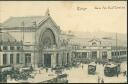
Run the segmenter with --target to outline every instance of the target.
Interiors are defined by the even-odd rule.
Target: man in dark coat
[[[104,81],[102,77],[101,83],[104,83]]]
[[[98,75],[98,83],[100,83],[100,77]]]

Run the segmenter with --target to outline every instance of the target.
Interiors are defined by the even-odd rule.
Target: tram
[[[89,64],[88,67],[88,74],[95,74],[96,72],[96,64],[93,62]]]
[[[115,64],[111,64],[113,63],[105,65],[104,72],[105,76],[111,77],[116,75],[119,74],[120,70],[120,66]]]

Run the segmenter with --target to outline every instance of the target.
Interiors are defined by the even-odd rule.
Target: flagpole
[[[24,21],[21,23],[22,27],[22,49],[24,50],[24,25]],[[24,51],[23,51],[22,50],[22,55],[24,55]]]
[[[117,49],[117,31],[116,33],[116,51],[117,59],[118,61]]]
[[[34,69],[35,67],[35,63],[36,65],[35,60],[35,54],[36,42],[36,30],[37,26],[36,22],[37,21],[33,22],[35,28],[35,32],[34,41],[35,39],[34,48]]]

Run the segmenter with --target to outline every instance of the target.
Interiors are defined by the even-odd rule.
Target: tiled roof
[[[22,43],[22,41],[18,41],[8,33],[0,33],[0,45],[21,45]]]
[[[23,25],[23,21],[24,23],[24,27],[33,27],[34,26],[34,22],[36,22],[38,24],[43,20],[45,19],[45,16],[31,16],[27,17],[11,17],[1,25],[4,27],[10,27],[8,28],[17,27],[22,27]]]
[[[81,32],[74,32],[72,33],[76,36],[71,39],[71,40],[75,45],[75,43],[78,44],[88,46],[89,44],[88,43],[90,42],[87,42],[95,38],[96,39],[100,41],[101,41],[101,46],[116,46],[116,39],[115,35],[116,37],[115,33],[101,32],[95,33]],[[118,33],[117,42],[117,46],[127,46],[127,35],[125,34]]]
[[[89,46],[87,45],[89,45],[89,41],[93,39],[94,38],[79,38],[75,37],[77,38],[72,38],[71,41],[78,44],[83,45]],[[116,40],[114,39],[109,40],[107,39],[98,38],[99,41],[100,39],[101,45],[102,46],[116,46]],[[126,46],[126,44],[124,40],[118,40],[117,45],[120,46]]]
[[[125,47],[119,46],[115,47],[117,46],[115,46],[110,47],[113,49],[127,49],[126,45]]]

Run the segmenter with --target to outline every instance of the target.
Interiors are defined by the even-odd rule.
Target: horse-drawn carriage
[[[10,75],[12,70],[13,70],[13,67],[10,65],[6,66],[0,66],[0,82],[6,82],[7,80],[7,75]]]
[[[58,75],[57,78],[57,83],[68,83],[67,76],[67,74],[60,74],[62,75]]]
[[[62,74],[58,75],[56,78],[53,78],[49,80],[44,81],[41,83],[68,83],[67,76],[67,74]]]

